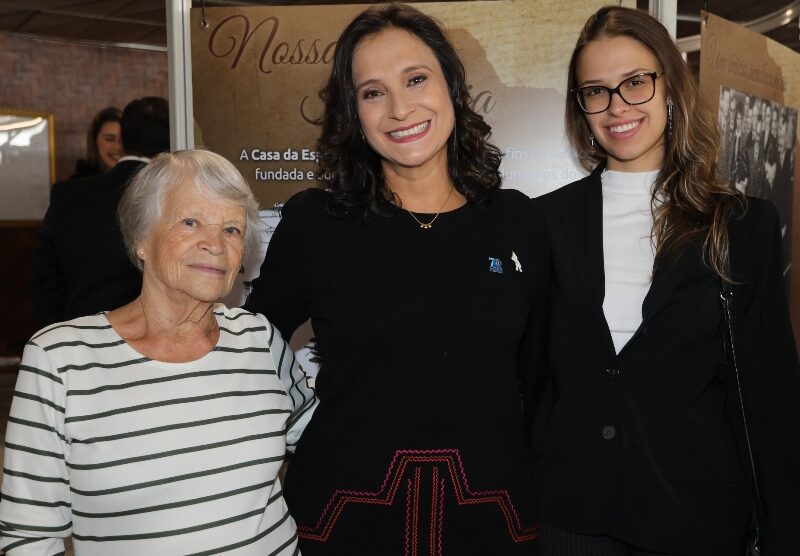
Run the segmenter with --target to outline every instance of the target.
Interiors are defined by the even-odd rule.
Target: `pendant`
[[[429,223],[420,223],[420,228],[425,229],[431,229],[432,227],[433,226]]]

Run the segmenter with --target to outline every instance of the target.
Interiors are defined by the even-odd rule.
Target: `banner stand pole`
[[[170,139],[171,151],[185,149],[194,147],[194,126],[192,92],[191,39],[190,17],[191,0],[167,0],[167,45],[169,84],[170,124]]]
[[[668,31],[673,40],[676,40],[677,24],[677,0],[650,0],[649,5],[649,12],[661,22]]]

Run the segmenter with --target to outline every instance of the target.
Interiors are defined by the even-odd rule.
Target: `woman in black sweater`
[[[545,266],[531,230],[527,197],[516,191],[500,190],[499,151],[488,142],[490,128],[470,107],[463,66],[437,23],[412,7],[392,4],[370,9],[358,16],[339,37],[329,82],[322,94],[325,106],[319,143],[320,177],[329,190],[309,190],[296,195],[287,204],[246,307],[265,314],[287,338],[310,317],[322,362],[316,385],[320,404],[298,447],[288,471],[285,494],[298,528],[302,554],[413,554],[448,555],[532,554],[537,533],[531,472],[520,401],[519,383],[531,369],[544,367],[536,358],[543,352],[528,339],[541,339],[544,308],[538,276]]]

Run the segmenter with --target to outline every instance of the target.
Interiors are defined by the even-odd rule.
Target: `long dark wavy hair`
[[[665,136],[665,157],[654,187],[651,203],[654,221],[652,233],[656,250],[654,268],[677,255],[685,247],[700,240],[704,263],[722,278],[730,280],[725,265],[729,244],[727,224],[733,214],[741,214],[746,208],[746,197],[727,183],[720,182],[716,176],[719,147],[719,137],[716,120],[701,99],[695,78],[665,28],[655,18],[640,10],[606,5],[588,19],[579,37],[570,61],[567,88],[571,91],[577,87],[576,64],[587,43],[603,38],[623,36],[635,39],[651,51],[658,61],[665,81],[667,98],[673,100],[674,112],[671,136]],[[566,123],[567,135],[577,152],[586,154],[583,163],[588,169],[606,161],[607,155],[599,145],[590,146],[590,131],[584,114],[573,95],[568,95],[566,102]]]
[[[432,50],[441,66],[454,109],[455,125],[447,144],[449,175],[456,189],[466,197],[469,203],[481,206],[487,204],[490,191],[501,186],[499,168],[501,157],[499,149],[489,142],[491,128],[470,106],[464,67],[440,24],[434,19],[407,5],[392,3],[370,8],[358,15],[346,28],[338,39],[329,80],[319,94],[324,104],[324,114],[317,122],[322,128],[317,144],[319,155],[317,178],[333,192],[328,209],[336,215],[387,215],[396,200],[386,185],[380,158],[363,137],[357,109],[357,97],[352,75],[352,64],[355,49],[362,40],[388,28],[402,29],[416,36]]]

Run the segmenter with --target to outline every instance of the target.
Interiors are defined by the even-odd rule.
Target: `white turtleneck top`
[[[642,305],[651,284],[654,259],[654,250],[651,240],[652,223],[651,198],[652,187],[658,174],[658,170],[647,172],[625,172],[606,170],[602,175],[603,223],[603,242],[605,285],[603,308],[617,354],[618,354],[642,323]]]

